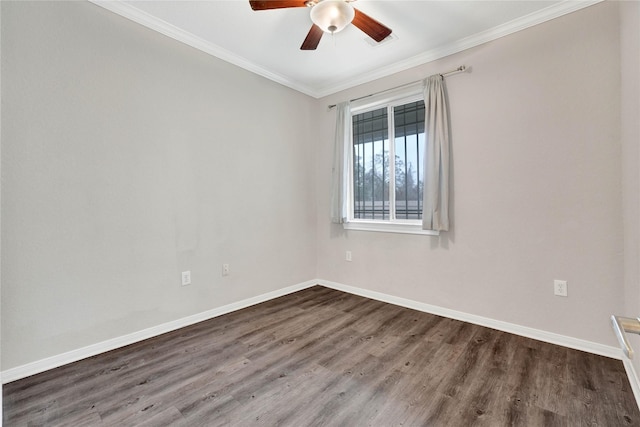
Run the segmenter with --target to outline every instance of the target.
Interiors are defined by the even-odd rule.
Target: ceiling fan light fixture
[[[319,27],[325,32],[332,33],[336,33],[342,30],[351,23],[355,15],[355,11],[353,7],[344,0],[322,0],[312,7],[310,14],[311,19],[315,25]]]

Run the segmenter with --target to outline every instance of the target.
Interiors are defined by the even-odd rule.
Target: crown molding
[[[290,80],[284,76],[270,71],[215,44],[209,42],[175,26],[151,15],[131,5],[120,0],[87,0],[96,5],[173,39],[220,59],[273,81],[310,96],[317,97],[315,92],[308,87],[298,82]]]
[[[407,59],[362,75],[357,78],[338,82],[322,89],[317,92],[318,97],[323,97],[400,72],[413,68],[480,45],[506,36],[599,3],[605,0],[566,0],[538,11],[473,35],[425,52]]]
[[[320,98],[418,66],[500,38],[604,1],[605,0],[566,0],[525,16],[457,41],[447,44],[385,67],[380,68],[368,73],[361,74],[357,78],[331,82],[323,87],[312,87],[301,82],[293,80],[264,68],[244,58],[140,10],[133,6],[120,0],[88,0],[92,3],[146,27],[199,50],[292,89],[315,98]]]

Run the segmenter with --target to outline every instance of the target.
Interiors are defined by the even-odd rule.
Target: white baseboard
[[[317,283],[323,286],[361,296],[441,316],[475,324],[510,333],[554,344],[616,359],[623,360],[622,350],[616,347],[606,345],[536,329],[449,309],[377,292],[333,282],[317,279]]]
[[[627,358],[623,358],[623,362],[630,384],[632,390],[637,403],[640,408],[640,384],[638,378],[637,372],[634,367],[631,361]]]
[[[541,341],[616,359],[622,361],[638,407],[640,407],[640,381],[632,362],[626,357],[620,348],[553,333],[493,319],[457,311],[390,295],[329,281],[318,279],[314,283],[330,288],[376,300],[393,304],[441,316],[475,324]]]
[[[2,384],[4,384],[74,362],[128,345],[207,320],[291,293],[316,285],[318,281],[308,281],[294,285],[210,310],[162,324],[136,332],[57,355],[6,370],[0,373]]]
[[[184,327],[244,308],[316,285],[320,285],[345,292],[421,311],[475,324],[534,339],[616,359],[623,360],[636,399],[640,407],[640,388],[637,375],[631,363],[623,357],[621,349],[614,347],[497,320],[440,307],[382,293],[320,279],[316,279],[294,285],[210,310],[119,337],[3,371],[0,375],[3,384],[52,369],[70,363],[147,339]]]

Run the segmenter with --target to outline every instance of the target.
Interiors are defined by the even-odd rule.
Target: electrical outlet
[[[568,295],[568,288],[567,281],[563,280],[554,280],[554,295],[559,296],[567,297]]]
[[[346,251],[345,260],[350,262],[351,260],[352,262],[352,252],[350,251]]]
[[[222,266],[222,276],[228,276],[230,273],[230,268],[229,264],[225,263]]]
[[[182,286],[190,285],[191,283],[191,272],[189,271],[183,271],[181,274],[181,282]]]

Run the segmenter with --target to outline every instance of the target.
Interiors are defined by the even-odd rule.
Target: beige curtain
[[[426,147],[424,153],[424,168],[425,172],[423,198],[423,215],[422,226],[423,230],[445,231],[449,229],[448,207],[449,201],[449,161],[450,147],[448,111],[443,77],[438,74],[427,78],[424,82],[425,124]]]
[[[344,200],[346,192],[346,179],[344,179],[345,173],[347,154],[350,145],[344,142],[349,140],[350,124],[350,106],[348,102],[343,102],[336,105],[336,122],[334,142],[334,152],[332,170],[331,203],[331,222],[339,224],[345,222],[346,218],[346,209],[344,204]]]

